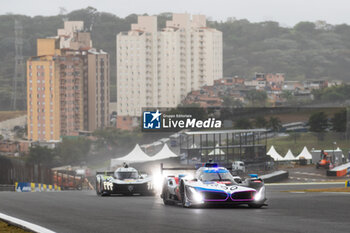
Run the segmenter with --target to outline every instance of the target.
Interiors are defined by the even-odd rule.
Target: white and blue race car
[[[183,175],[175,176],[167,176],[164,180],[161,196],[165,205],[169,205],[179,203],[184,207],[198,206],[212,204],[240,205],[245,204],[253,208],[259,208],[266,205],[266,200],[265,188],[263,180],[254,175],[244,180],[239,177],[234,177],[225,167],[220,167],[214,163],[207,163],[202,167],[201,167],[196,171],[194,176]]]
[[[134,168],[125,165],[117,169],[113,172],[97,172],[96,177],[96,191],[97,195],[102,196],[109,196],[113,194],[134,195],[132,194],[151,195],[155,195],[155,191],[152,178],[151,176],[142,175]]]

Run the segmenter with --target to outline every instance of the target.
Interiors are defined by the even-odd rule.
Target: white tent
[[[197,145],[196,144],[192,144],[190,147],[190,149],[196,149],[197,147]]]
[[[311,160],[312,159],[312,155],[308,150],[306,146],[304,146],[303,150],[301,152],[296,158],[296,159],[300,159],[303,158],[307,160]]]
[[[156,154],[153,156],[149,158],[152,160],[152,161],[166,159],[174,157],[178,157],[178,155],[171,151],[167,144],[164,144],[163,148]]]
[[[119,158],[113,159],[111,159],[111,167],[122,164],[123,162],[132,163],[139,163],[144,162],[151,161],[151,157],[150,157],[144,152],[142,150],[138,144],[136,144],[136,145],[132,151],[128,154],[125,156]]]
[[[268,155],[273,159],[276,161],[280,161],[284,159],[283,158],[275,149],[273,145],[272,145],[267,153],[267,155]]]
[[[165,143],[169,141],[171,139],[167,138],[163,138],[158,141],[161,141],[163,143]]]
[[[296,159],[290,149],[289,149],[287,153],[283,159],[283,161],[285,161],[296,160]]]
[[[210,152],[209,155],[225,155],[225,153],[219,148],[217,147],[219,147],[218,143],[215,147],[215,149]]]

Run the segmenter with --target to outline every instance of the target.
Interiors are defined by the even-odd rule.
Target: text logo
[[[160,119],[161,114],[158,109],[156,112],[147,111],[143,112],[143,129],[160,129],[161,127],[161,117]]]

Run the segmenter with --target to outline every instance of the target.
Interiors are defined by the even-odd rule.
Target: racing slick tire
[[[261,204],[257,204],[253,203],[255,204],[249,204],[247,205],[251,208],[260,208],[265,205]]]
[[[190,207],[186,205],[186,196],[185,192],[186,192],[184,183],[183,182],[182,180],[181,182],[180,189],[181,201],[182,207],[187,208],[188,208]]]
[[[96,185],[95,190],[96,188],[96,194],[99,196],[101,196],[101,184],[96,177]]]
[[[161,198],[162,197],[164,205],[172,205],[173,203],[173,202],[169,200],[169,192],[167,186],[167,182],[165,179],[163,183]]]

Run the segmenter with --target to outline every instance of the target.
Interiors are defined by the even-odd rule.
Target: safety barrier
[[[288,171],[277,171],[264,175],[260,176],[264,181],[266,183],[271,183],[278,182],[283,180],[288,179],[289,175]]]
[[[0,191],[15,191],[15,185],[7,184],[0,184]]]
[[[344,176],[348,174],[350,174],[350,163],[347,163],[342,165],[332,168],[334,169],[328,170],[327,171],[327,176],[335,176],[339,177]]]
[[[345,181],[345,186],[346,188],[350,188],[350,180],[346,180],[348,181]]]
[[[60,187],[56,185],[48,185],[39,183],[21,182],[16,182],[15,185],[15,191],[18,192],[33,192],[52,191],[61,191],[61,187]]]

